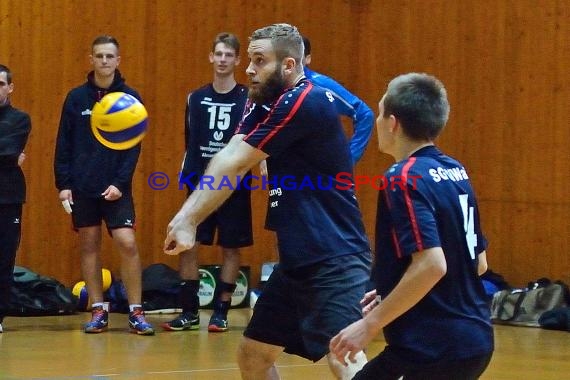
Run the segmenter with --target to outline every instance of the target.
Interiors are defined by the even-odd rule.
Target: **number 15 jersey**
[[[211,158],[225,146],[234,134],[237,126],[241,119],[247,98],[248,91],[246,86],[238,84],[228,93],[219,93],[215,91],[212,84],[208,84],[189,94],[186,105],[185,124],[185,134],[186,154],[184,159],[182,171],[183,175],[196,174],[191,177],[193,181],[203,174]]]

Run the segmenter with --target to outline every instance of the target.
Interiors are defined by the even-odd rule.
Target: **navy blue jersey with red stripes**
[[[316,263],[332,257],[360,253],[368,255],[370,250],[359,208],[353,188],[335,180],[338,173],[352,173],[352,161],[347,140],[341,125],[332,94],[306,80],[302,80],[293,87],[288,89],[269,107],[248,103],[237,133],[246,134],[244,141],[270,155],[268,162],[269,209],[268,222],[277,233],[281,266],[285,269],[292,269]]]
[[[430,248],[442,247],[447,265],[447,273],[421,301],[386,327],[384,333],[388,345],[415,360],[425,361],[462,359],[491,352],[493,348],[493,335],[486,295],[477,271],[479,254],[487,248],[487,242],[481,231],[478,208],[474,192],[465,168],[456,160],[444,154],[434,146],[428,146],[417,151],[410,157],[392,166],[384,175],[384,188],[379,194],[376,228],[376,269],[375,278],[379,295],[386,297],[398,283],[411,261],[411,254]]]

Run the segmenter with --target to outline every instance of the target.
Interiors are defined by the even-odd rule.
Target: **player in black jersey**
[[[214,74],[214,81],[190,93],[187,99],[185,126],[185,137],[186,151],[180,180],[187,185],[190,195],[195,188],[201,187],[200,178],[204,173],[212,157],[223,148],[234,134],[242,115],[247,97],[247,87],[236,82],[233,74],[239,62],[240,43],[234,34],[220,33],[215,37],[209,59],[213,66]],[[223,265],[214,293],[214,309],[208,325],[208,332],[222,332],[228,329],[227,314],[235,288],[240,264],[240,248],[252,245],[253,241],[252,234],[251,207],[249,186],[243,186],[238,190],[213,213],[197,227],[196,242],[205,245],[212,245],[217,230],[217,244],[222,247]],[[179,257],[179,272],[182,280],[179,295],[179,303],[184,311],[176,318],[162,325],[168,331],[199,329],[198,299],[199,281],[198,243],[193,248],[181,253]]]
[[[206,173],[215,179],[214,188],[227,177],[235,184],[251,168],[267,158],[272,181],[270,194],[271,210],[269,217],[278,237],[279,264],[273,271],[260,297],[256,302],[253,315],[246,329],[238,350],[238,361],[243,379],[279,379],[275,362],[283,351],[316,361],[328,354],[328,342],[339,330],[361,318],[360,299],[364,293],[370,270],[370,250],[353,186],[343,187],[334,177],[341,172],[352,173],[352,161],[333,95],[325,89],[314,85],[303,76],[303,41],[296,27],[286,24],[274,24],[255,31],[250,38],[248,52],[250,63],[246,71],[250,81],[248,103],[238,130],[227,146],[212,159]],[[224,187],[220,190],[195,190],[169,225],[165,246],[166,254],[176,254],[192,247],[196,239],[196,226],[229,197],[231,189]],[[355,363],[346,368],[329,355],[330,366],[337,378],[349,380],[366,361],[364,353],[360,352]],[[319,189],[294,185],[306,181],[317,184],[319,180],[332,181],[332,186]]]
[[[23,160],[23,151],[28,139],[31,128],[31,121],[28,114],[17,109],[11,105],[9,96],[13,90],[12,73],[8,67],[0,64],[0,333],[3,332],[2,323],[9,310],[11,289],[15,260],[21,237],[21,229],[22,207],[26,197],[26,183],[21,167]]]

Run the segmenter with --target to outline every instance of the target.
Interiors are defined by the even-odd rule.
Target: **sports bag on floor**
[[[71,291],[56,279],[50,277],[39,275],[24,267],[15,266],[14,271],[14,282],[11,288],[10,309],[7,315],[16,316],[43,316],[52,315],[73,314],[75,311],[76,300]]]
[[[551,282],[548,280],[542,279],[525,288],[519,289],[503,290],[495,293],[493,297],[491,308],[491,319],[496,323],[523,326],[540,327],[539,320],[542,314],[548,311],[567,305],[566,299],[568,288],[564,283],[558,282]]]

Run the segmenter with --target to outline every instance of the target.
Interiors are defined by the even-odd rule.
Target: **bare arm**
[[[244,135],[235,135],[223,149],[213,157],[204,175],[212,179],[210,186],[204,186],[193,191],[182,207],[169,224],[164,247],[165,253],[174,255],[193,247],[195,242],[195,232],[197,225],[220,206],[231,194],[238,184],[238,178],[242,178],[250,169],[269,156],[263,152],[243,141]],[[222,180],[224,180],[224,186],[219,186]],[[226,185],[231,182],[231,187]]]
[[[478,256],[478,273],[480,277],[482,275],[487,271],[488,267],[486,256],[486,251],[482,251]]]
[[[447,270],[444,254],[442,249],[438,247],[425,250],[412,255],[412,261],[399,283],[386,298],[382,300],[381,304],[370,313],[369,318],[372,325],[379,326],[378,331],[418,303],[437,283],[445,274]]]
[[[365,348],[372,339],[387,325],[418,303],[437,283],[446,274],[447,266],[443,251],[439,246],[412,254],[412,261],[402,278],[390,294],[375,307],[362,319],[350,325],[337,334],[331,341],[330,350],[341,363],[345,363],[345,355],[349,353],[349,359],[353,360],[355,354]]]

